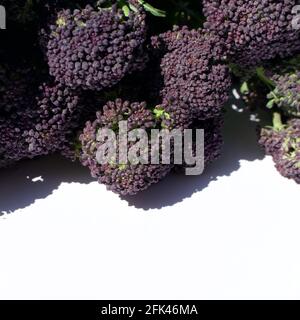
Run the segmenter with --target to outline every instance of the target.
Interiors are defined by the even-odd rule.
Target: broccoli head
[[[115,5],[110,8],[105,8],[93,9],[90,5],[82,10],[63,10],[58,13],[56,23],[50,26],[49,40],[47,44],[47,57],[51,75],[55,77],[56,81],[74,89],[79,88],[97,90],[99,91],[113,86],[123,79],[125,75],[144,68],[147,60],[147,55],[144,49],[144,45],[146,38],[146,29],[145,14],[142,8],[137,6],[137,12],[130,11],[127,15]]]
[[[232,60],[243,66],[255,66],[259,65],[264,61],[278,57],[283,58],[291,56],[300,50],[300,32],[293,27],[293,9],[297,4],[297,0],[212,0],[203,0],[204,13],[207,18],[207,21],[204,26],[224,39],[227,47],[228,52]]]
[[[283,176],[287,178],[292,179],[298,183],[300,183],[300,119],[292,119],[287,122],[284,126],[280,121],[279,114],[275,113],[274,122],[274,126],[271,128],[266,128],[262,129],[261,134],[260,143],[265,149],[268,154],[272,156],[275,163],[277,169]]]
[[[119,140],[118,126],[120,121],[127,121],[129,131],[136,129],[144,129],[148,131],[156,127],[156,121],[152,110],[148,109],[145,103],[122,101],[120,98],[115,101],[109,102],[103,107],[103,111],[97,113],[97,118],[92,122],[88,121],[80,137],[81,149],[80,161],[90,169],[92,176],[98,179],[100,183],[106,185],[108,189],[121,195],[133,195],[144,190],[163,179],[172,169],[173,165],[157,164],[150,164],[149,158],[152,152],[158,152],[150,144],[145,153],[149,161],[147,164],[141,163],[134,164],[132,163],[120,163],[119,159],[113,158],[102,164],[97,161],[97,153],[103,144],[97,140],[99,129],[110,129],[116,132],[117,143]],[[130,142],[124,146],[128,151],[132,145]],[[116,157],[119,157],[118,149],[122,146],[118,145]]]
[[[188,107],[191,119],[204,120],[217,117],[222,113],[222,109],[228,98],[231,81],[229,69],[224,62],[224,54],[222,42],[219,42],[219,38],[207,32],[199,30],[197,36],[195,31],[191,31],[191,36],[189,37],[186,30],[182,33],[183,37],[176,37],[178,44],[174,45],[174,41],[170,41],[175,49],[170,51],[163,56],[161,63],[161,71],[164,85],[161,94],[164,99],[178,101],[178,106]],[[185,37],[189,38],[188,42]]]

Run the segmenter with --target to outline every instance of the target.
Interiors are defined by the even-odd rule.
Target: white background
[[[230,111],[226,117],[224,155],[200,177],[188,177],[173,175],[134,199],[121,200],[118,196],[106,191],[104,187],[91,180],[86,169],[55,156],[21,163],[15,167],[0,171],[0,211],[7,212],[0,217],[0,299],[220,299],[247,299],[300,298],[300,229],[299,186],[281,177],[276,171],[270,158],[263,155],[256,142],[255,123],[249,121],[249,114]]]

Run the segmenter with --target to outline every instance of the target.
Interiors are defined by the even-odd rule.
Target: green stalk
[[[159,17],[166,17],[166,12],[159,9],[155,8],[151,5],[145,1],[143,0],[138,0],[138,3],[142,5],[146,11],[150,12],[153,15]]]
[[[263,67],[259,67],[256,69],[256,73],[259,79],[272,91],[275,87],[275,86],[274,82],[265,75],[265,71]]]
[[[279,131],[283,130],[284,128],[283,122],[282,121],[281,114],[278,112],[274,112],[273,115],[273,126],[274,130]]]

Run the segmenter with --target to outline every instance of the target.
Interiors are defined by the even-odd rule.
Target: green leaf
[[[267,104],[267,108],[272,109],[274,106],[275,102],[274,98],[273,100],[270,100]]]
[[[275,86],[274,82],[266,76],[264,67],[258,67],[256,70],[257,75],[262,82],[266,84],[269,88],[274,88]]]
[[[166,12],[162,10],[156,8],[151,5],[143,0],[138,0],[139,4],[141,4],[144,8],[145,10],[149,12],[153,15],[159,17],[166,17]]]
[[[123,5],[122,8],[122,10],[125,16],[128,17],[130,13],[130,9],[127,5]]]
[[[166,112],[163,108],[160,107],[162,106],[157,106],[153,111],[154,115],[156,119],[165,119],[170,120],[171,118],[170,114]]]
[[[130,10],[131,10],[136,13],[137,12],[139,11],[137,9],[133,4],[129,3],[129,6]]]
[[[248,83],[246,82],[244,82],[241,87],[240,90],[242,94],[249,94],[250,90],[249,89]]]

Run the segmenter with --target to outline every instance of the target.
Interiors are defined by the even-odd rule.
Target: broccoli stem
[[[276,131],[280,131],[283,130],[284,126],[282,121],[281,114],[278,112],[274,112],[273,115],[273,126]]]
[[[256,67],[256,72],[259,79],[271,90],[275,87],[275,85],[271,79],[270,79],[266,76],[264,67],[258,67],[257,69]]]

